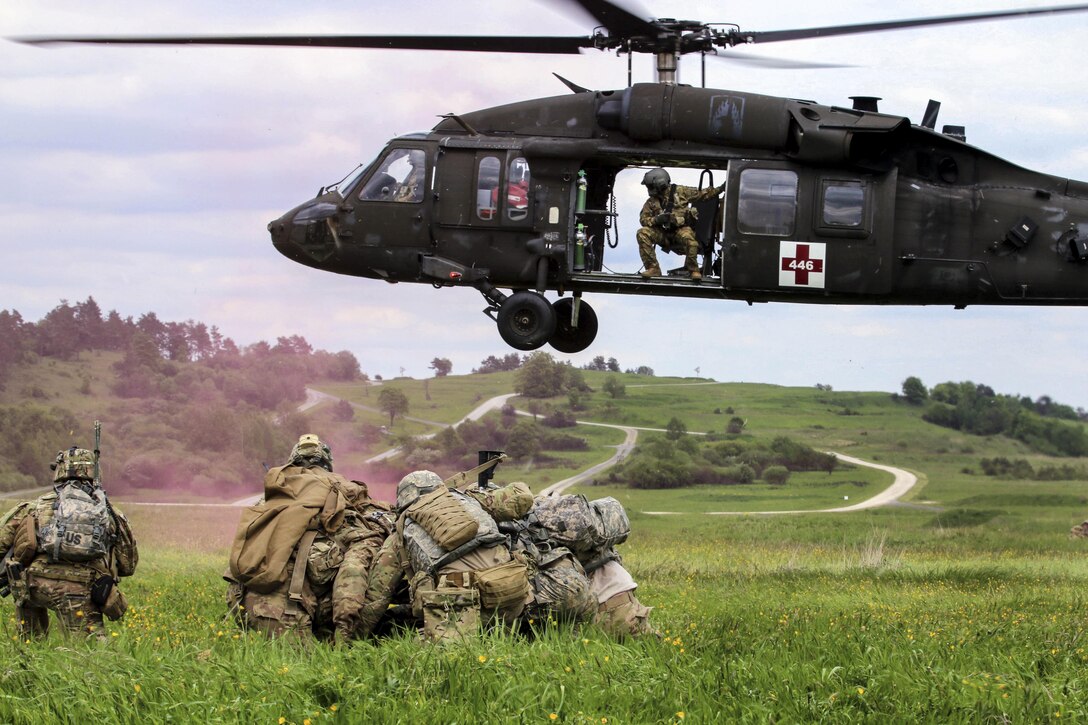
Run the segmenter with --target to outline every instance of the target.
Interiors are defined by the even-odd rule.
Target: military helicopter
[[[22,38],[21,42],[311,46],[533,53],[576,53],[587,49],[613,50],[628,57],[629,83],[625,89],[594,91],[562,79],[572,93],[446,116],[431,131],[394,138],[374,160],[267,225],[276,249],[292,260],[321,270],[376,279],[478,289],[505,342],[526,351],[548,344],[563,353],[587,349],[598,332],[597,316],[582,296],[592,292],[743,300],[849,304],[1088,305],[1088,184],[1023,169],[967,143],[963,126],[936,127],[939,105],[931,101],[920,123],[878,111],[877,98],[855,97],[853,107],[826,106],[812,101],[682,85],[677,78],[680,56],[726,54],[736,46],[1044,14],[1083,12],[1088,4],[778,31],[743,31],[735,25],[646,17],[608,0],[567,0],[591,15],[600,25],[587,37],[479,36],[286,36]],[[700,202],[691,222],[699,242],[701,280],[682,269],[657,277],[611,272],[604,263],[616,226],[615,180],[623,170],[659,167],[696,170],[702,187],[723,186],[724,194]],[[636,52],[655,55],[657,83],[630,84],[630,61]]]

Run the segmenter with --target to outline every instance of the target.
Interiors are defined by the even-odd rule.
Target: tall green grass
[[[616,643],[591,626],[578,630],[538,622],[536,637],[493,632],[462,646],[438,648],[421,643],[412,631],[348,647],[305,647],[241,632],[225,619],[220,578],[227,552],[194,543],[190,551],[155,546],[151,523],[162,529],[175,525],[148,512],[135,514],[146,541],[141,571],[124,586],[133,608],[103,644],[66,640],[55,633],[42,643],[18,641],[9,600],[3,603],[3,640],[0,644],[0,722],[307,722],[574,722],[579,723],[754,722],[998,722],[1079,721],[1088,718],[1084,605],[1088,571],[1082,542],[1068,540],[1057,526],[1023,540],[999,523],[997,536],[943,537],[930,528],[933,511],[899,510],[846,515],[634,517],[635,534],[622,549],[661,636]]]

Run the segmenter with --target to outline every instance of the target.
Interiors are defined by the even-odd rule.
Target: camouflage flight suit
[[[57,492],[53,491],[40,497],[35,501],[21,503],[0,519],[0,553],[14,548],[13,555],[26,564],[21,572],[8,561],[11,588],[19,631],[23,637],[42,637],[47,634],[49,625],[48,610],[55,611],[61,631],[104,638],[103,613],[112,620],[120,619],[127,607],[119,590],[108,582],[134,573],[138,560],[136,543],[126,518],[116,507],[111,506],[112,514],[108,537],[114,543],[107,557],[85,562],[51,561],[47,553],[37,551],[36,532],[52,519]],[[92,589],[99,580],[104,593],[99,604],[92,596]]]
[[[690,203],[713,198],[722,193],[722,187],[709,187],[700,191],[695,187],[672,185],[673,202],[667,220],[660,219],[666,209],[669,190],[662,197],[650,195],[642,207],[639,218],[641,227],[636,234],[641,259],[647,276],[659,276],[660,270],[654,247],[659,246],[667,252],[674,252],[685,256],[685,269],[692,273],[699,273],[698,254],[698,242],[694,231],[691,226],[697,218],[697,213]]]

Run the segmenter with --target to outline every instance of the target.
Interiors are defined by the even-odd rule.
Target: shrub
[[[637,465],[628,464],[624,470],[630,487],[638,489],[668,489],[681,487],[690,484],[692,477],[690,467],[679,461],[673,460],[648,460],[643,458],[639,460]]]
[[[576,424],[576,420],[572,412],[560,409],[556,409],[541,420],[542,424],[548,427],[555,428],[559,428],[574,427]]]
[[[728,484],[734,485],[749,484],[756,480],[756,471],[751,467],[743,463],[725,468],[722,473],[723,481]]]
[[[787,481],[790,475],[790,471],[786,467],[779,465],[772,465],[763,470],[762,479],[769,484],[774,485],[784,485]]]

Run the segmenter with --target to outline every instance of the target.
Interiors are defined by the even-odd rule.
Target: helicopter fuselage
[[[479,288],[498,311],[507,299],[497,288],[581,294],[593,292],[775,301],[862,304],[993,304],[1088,305],[1088,184],[1026,170],[966,143],[959,127],[939,132],[894,115],[740,92],[645,83],[621,91],[580,93],[517,103],[444,119],[431,132],[395,138],[375,161],[349,181],[322,193],[268,225],[276,248],[296,262],[332,272],[384,280]],[[722,199],[699,211],[703,280],[676,275],[649,278],[605,269],[606,238],[614,227],[614,190],[617,174],[630,167],[659,167],[700,169],[716,184],[726,181]]]

